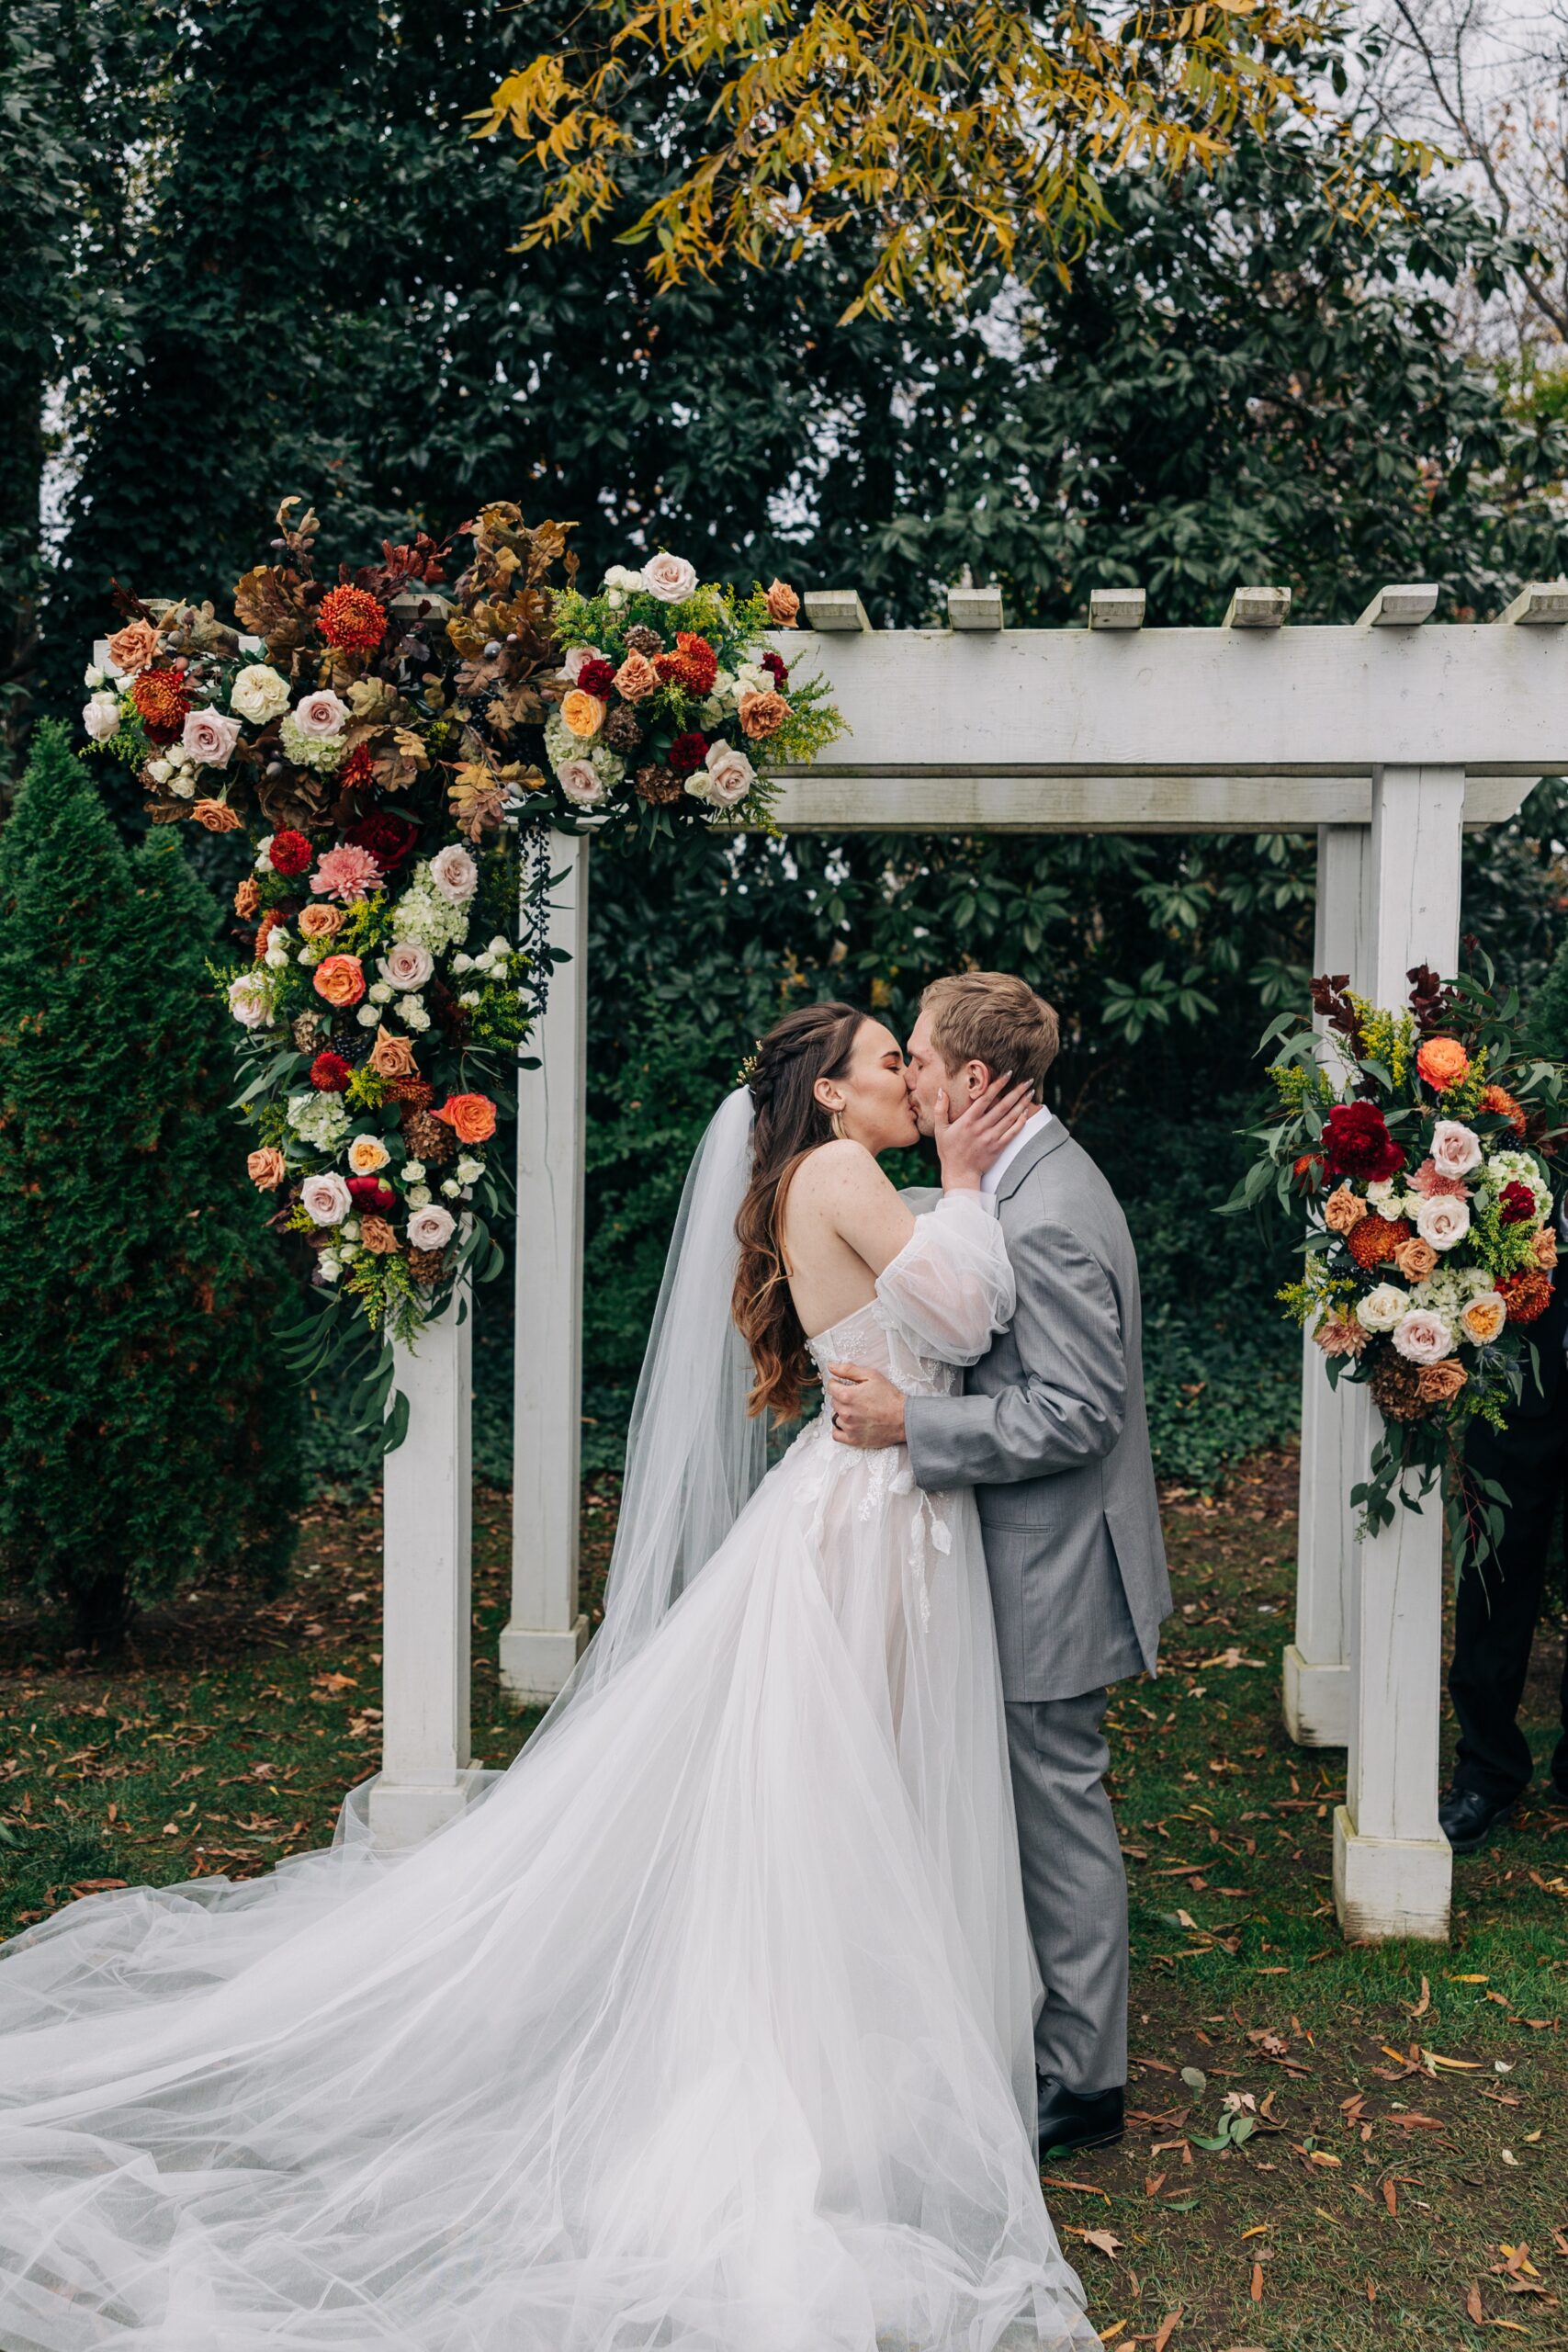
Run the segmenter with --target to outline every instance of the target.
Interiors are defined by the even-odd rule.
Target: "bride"
[[[690,1172],[637,1400],[604,1626],[534,1739],[478,1804],[410,1855],[382,1860],[355,1832],[261,1880],[99,1894],[65,1908],[0,1957],[0,2345],[6,2352],[1062,2352],[1098,2346],[1042,2199],[1033,2141],[1032,2000],[994,1638],[973,1498],[916,1490],[904,1453],[838,1446],[819,1416],[760,1484],[767,1408],[793,1411],[814,1366],[853,1354],[912,1393],[950,1387],[1012,1311],[1012,1276],[977,1181],[1030,1109],[998,1085],[941,1134],[942,1204],[912,1217],[874,1159],[917,1135],[893,1035],[848,1006],[798,1010],[762,1041],[750,1080],[718,1109]]]

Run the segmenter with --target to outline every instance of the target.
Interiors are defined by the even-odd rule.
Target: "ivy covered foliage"
[[[292,1546],[301,1404],[272,1347],[281,1277],[227,1106],[233,1081],[223,1013],[205,985],[204,963],[217,912],[170,836],[157,836],[130,855],[60,732],[40,729],[27,778],[0,844],[0,1573],[12,1591],[69,1611],[84,1647],[116,1646],[139,1604],[217,1573],[241,1570],[265,1583],[279,1574]]]

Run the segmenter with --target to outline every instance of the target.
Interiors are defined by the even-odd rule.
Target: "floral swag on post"
[[[94,650],[83,722],[93,747],[135,771],[154,824],[190,820],[216,835],[245,831],[254,860],[233,893],[232,959],[211,967],[237,1025],[252,1182],[276,1204],[274,1223],[309,1252],[311,1289],[286,1344],[304,1377],[346,1357],[362,1364],[367,1423],[399,1443],[407,1409],[392,1394],[392,1338],[412,1345],[466,1272],[491,1280],[504,1262],[491,1225],[513,1191],[497,1131],[515,1113],[515,1069],[548,990],[549,833],[622,824],[669,833],[678,822],[767,824],[776,765],[810,759],[840,728],[819,679],[795,681],[768,634],[795,627],[799,599],[781,582],[741,600],[664,551],[638,570],[614,567],[596,597],[578,594],[565,524],[525,526],[516,505],[491,504],[465,528],[470,557],[448,585],[453,546],[424,535],[332,583],[314,576],[316,516],[281,506],[271,556],[237,582],[234,628],[209,605],[115,594],[123,626]]]
[[[1366,1384],[1383,1420],[1366,1481],[1351,1490],[1363,1534],[1392,1524],[1396,1498],[1414,1509],[1448,1469],[1444,1500],[1455,1571],[1495,1552],[1508,1497],[1495,1483],[1461,1471],[1464,1430],[1477,1415],[1495,1428],[1538,1374],[1529,1329],[1550,1304],[1558,1253],[1550,1163],[1565,1141],[1558,1118],[1568,1072],[1553,1062],[1520,1059],[1517,993],[1495,995],[1489,964],[1483,977],[1441,980],[1425,965],[1413,969],[1407,1010],[1381,1010],[1349,990],[1344,975],[1314,979],[1311,995],[1327,1038],[1291,1013],[1271,1023],[1263,1043],[1283,1042],[1269,1076],[1285,1117],[1253,1133],[1262,1150],[1225,1209],[1308,1206],[1303,1275],[1280,1296],[1323,1351],[1328,1378]]]

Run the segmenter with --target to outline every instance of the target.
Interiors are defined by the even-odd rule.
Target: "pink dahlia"
[[[384,877],[379,863],[366,848],[347,842],[322,854],[311,877],[311,890],[320,895],[335,897],[346,906],[361,899],[381,886]]]
[[[1427,1198],[1450,1196],[1462,1198],[1467,1195],[1467,1187],[1462,1178],[1439,1170],[1434,1159],[1429,1157],[1421,1162],[1414,1172],[1411,1181],[1416,1190]]]

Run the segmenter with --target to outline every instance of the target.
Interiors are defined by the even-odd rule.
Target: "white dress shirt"
[[[989,1197],[995,1194],[1007,1170],[1031,1139],[1044,1130],[1052,1122],[1053,1115],[1048,1107],[1042,1106],[1031,1117],[982,1176],[979,1188],[983,1196]]]

